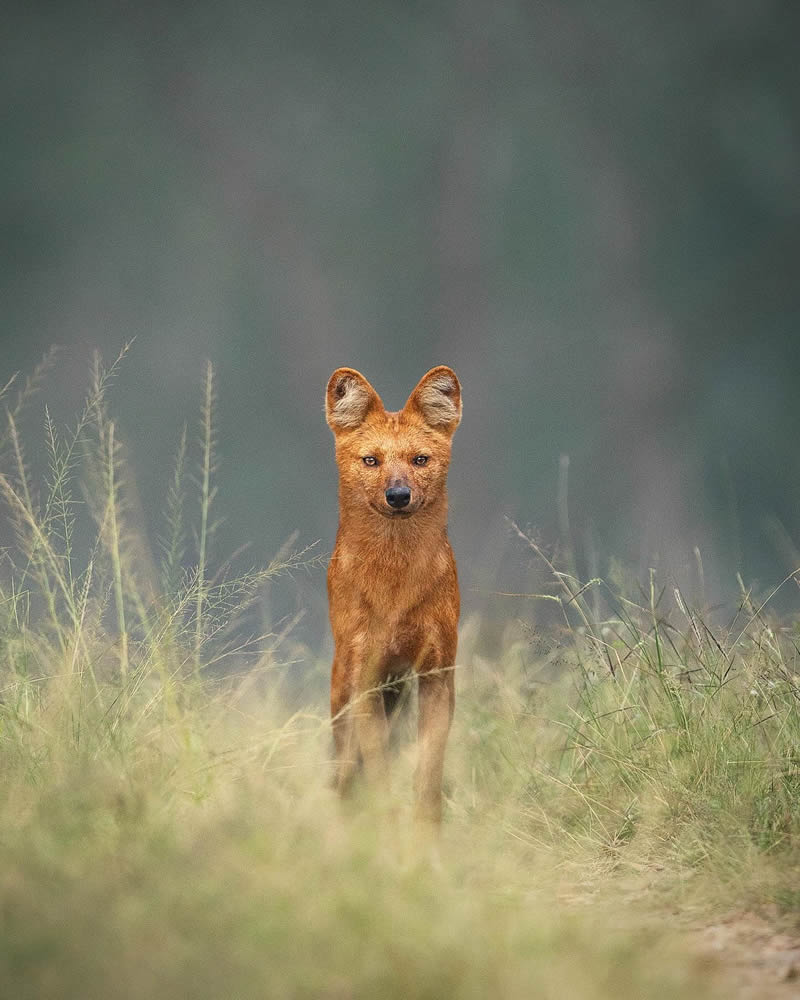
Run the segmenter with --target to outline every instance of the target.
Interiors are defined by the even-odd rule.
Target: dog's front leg
[[[420,673],[418,677],[418,760],[416,776],[416,818],[425,824],[435,827],[440,826],[442,811],[442,786],[445,751],[454,708],[455,691],[453,667]]]
[[[334,660],[331,687],[331,713],[334,747],[335,767],[334,786],[341,796],[349,794],[358,766],[358,750],[349,679],[352,671],[348,668],[348,664],[337,656]]]
[[[352,708],[354,718],[358,744],[361,754],[366,779],[374,786],[388,783],[388,746],[389,732],[382,693],[379,689],[374,688],[361,693]]]

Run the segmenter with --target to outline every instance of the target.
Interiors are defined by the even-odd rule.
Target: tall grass
[[[35,486],[17,429],[19,403],[7,411],[9,468],[0,474],[0,484],[17,542],[4,551],[4,572],[0,581],[0,606],[2,610],[4,739],[25,742],[41,711],[67,713],[76,751],[100,752],[124,733],[132,741],[156,722],[189,720],[195,698],[203,702],[214,680],[248,666],[258,674],[274,663],[275,635],[252,632],[264,583],[308,560],[308,553],[288,554],[264,568],[233,575],[224,569],[211,577],[207,571],[208,544],[213,531],[209,513],[215,490],[213,479],[212,369],[206,371],[203,409],[203,432],[197,460],[201,497],[196,525],[184,523],[184,481],[189,463],[185,431],[181,436],[175,470],[166,501],[166,522],[159,531],[160,545],[152,545],[132,515],[126,464],[114,421],[108,417],[107,398],[128,347],[107,369],[96,357],[84,406],[74,427],[59,431],[45,409],[45,449],[47,464],[40,486]],[[193,527],[200,546],[193,560],[186,551],[186,535]],[[29,401],[35,388],[28,384],[24,390]]]
[[[659,586],[653,571],[642,589],[623,577],[613,585],[598,578],[584,584],[555,568],[537,542],[514,526],[519,537],[551,569],[556,590],[537,597],[558,603],[562,616],[559,679],[538,687],[535,673],[547,669],[547,662],[532,663],[507,684],[515,707],[504,753],[514,760],[519,777],[515,799],[517,833],[536,842],[568,844],[571,860],[592,858],[601,871],[669,871],[675,878],[660,883],[685,890],[687,878],[697,879],[704,895],[742,905],[773,901],[797,910],[800,885],[800,669],[797,625],[770,620],[766,610],[778,587],[759,600],[741,585],[740,602],[723,624],[713,624],[706,609],[693,607],[678,587]],[[797,570],[780,584],[793,586],[800,581]],[[536,759],[526,748],[537,748]]]
[[[445,829],[439,847],[420,843],[409,815],[413,745],[397,757],[391,798],[372,801],[367,790],[343,808],[329,790],[329,732],[323,696],[298,711],[282,700],[280,680],[288,662],[323,679],[326,665],[262,618],[263,584],[312,560],[310,551],[284,552],[265,568],[239,572],[213,561],[216,483],[213,371],[208,367],[200,390],[201,436],[179,432],[161,523],[149,535],[136,520],[130,467],[108,401],[126,351],[111,365],[94,362],[84,407],[74,425],[63,430],[44,412],[44,446],[27,457],[17,426],[26,407],[39,406],[43,372],[4,390],[7,408],[0,485],[14,532],[0,572],[0,994],[18,997],[529,997],[708,996],[718,976],[668,930],[642,884],[686,899],[689,885],[705,906],[772,900],[797,909],[798,739],[795,631],[769,621],[764,608],[744,591],[736,617],[723,629],[652,578],[642,593],[621,578],[614,586],[560,571],[533,539],[518,531],[522,543],[546,561],[556,588],[540,597],[561,614],[558,643],[546,657],[532,655],[523,633],[511,634],[500,662],[484,662],[472,642],[480,623],[464,623],[458,709],[449,751]]]

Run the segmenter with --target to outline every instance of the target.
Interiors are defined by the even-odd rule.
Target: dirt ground
[[[730,985],[730,995],[738,1000],[786,1000],[800,997],[800,934],[781,929],[780,914],[776,911],[762,914],[750,912],[731,913],[719,922],[694,926],[690,932],[690,948],[699,954],[712,958],[723,970],[723,980]]]
[[[633,913],[635,921],[658,927],[673,927],[690,954],[707,963],[722,988],[722,995],[734,1000],[800,1000],[800,931],[796,917],[793,922],[775,906],[758,907],[758,911],[744,909],[732,910],[721,917],[711,916],[698,905],[677,907],[658,897],[659,882],[646,870],[630,878],[616,890],[621,893],[612,907],[613,914],[620,913],[619,900],[625,902],[621,910],[628,915],[617,925],[623,927]],[[562,893],[559,898],[570,905],[590,906],[602,899],[607,906],[611,898],[598,890],[598,881]]]

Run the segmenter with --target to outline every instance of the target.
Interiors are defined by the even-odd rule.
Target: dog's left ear
[[[429,371],[420,381],[411,394],[404,408],[404,412],[414,412],[420,415],[430,427],[452,435],[460,422],[462,412],[461,387],[458,379],[453,370],[446,366],[437,366]]]

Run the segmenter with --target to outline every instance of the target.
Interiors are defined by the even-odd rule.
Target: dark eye
[[[413,464],[419,466],[424,466],[428,460],[428,456],[419,454],[413,458]]]
[[[363,463],[368,466],[377,466],[378,462],[377,458],[373,456],[366,456],[362,458]]]

